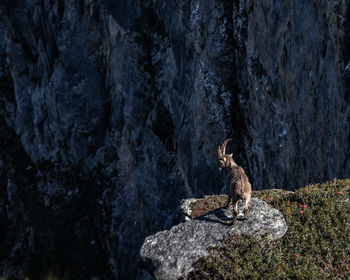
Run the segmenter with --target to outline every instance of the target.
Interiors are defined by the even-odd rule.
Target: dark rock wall
[[[250,174],[254,174],[254,184],[263,188],[267,185],[278,187],[283,186],[289,188],[334,177],[346,177],[349,173],[349,109],[347,89],[344,83],[344,72],[348,57],[345,43],[349,35],[344,30],[348,20],[345,15],[347,8],[345,1],[257,1],[241,1],[237,6],[234,16],[237,28],[235,35],[239,42],[243,36],[245,45],[240,45],[238,53],[240,63],[238,66],[242,90],[239,95],[244,113],[248,134],[247,158]]]
[[[221,192],[223,185],[216,163],[216,145],[226,137],[234,138],[229,147],[238,163],[246,169],[255,189],[274,187],[293,188],[329,178],[349,176],[349,76],[349,12],[345,1],[218,1],[183,1],[71,0],[67,1],[29,0],[11,1],[5,0],[0,3],[0,47],[1,129],[17,139],[18,149],[24,149],[29,156],[24,167],[9,168],[29,179],[26,185],[38,203],[30,203],[29,199],[17,199],[26,214],[26,225],[15,229],[31,239],[24,241],[10,230],[5,236],[13,265],[20,268],[31,258],[40,262],[41,255],[32,253],[15,262],[15,247],[27,245],[30,252],[37,252],[47,238],[53,259],[32,273],[45,273],[50,270],[65,271],[82,279],[105,272],[104,278],[129,279],[136,276],[135,267],[138,251],[145,236],[170,225],[176,207],[181,199]],[[8,155],[16,162],[18,156],[4,148],[1,152],[2,188],[22,183],[7,179],[12,175],[4,158]],[[8,192],[0,191],[2,207],[14,209]],[[38,213],[53,222],[49,225],[37,217]],[[67,251],[57,250],[72,239]],[[46,224],[49,228],[50,236],[41,234]],[[18,213],[13,215],[0,217],[11,222]],[[88,264],[88,258],[102,260],[96,264]],[[78,255],[66,258],[72,250]],[[89,257],[78,259],[82,252]],[[15,189],[18,195],[23,187]]]

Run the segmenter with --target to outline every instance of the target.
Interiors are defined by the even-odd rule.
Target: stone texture
[[[173,227],[169,230],[159,232],[146,238],[142,247],[140,255],[145,264],[144,266],[152,273],[157,280],[173,280],[183,278],[192,270],[192,264],[200,258],[208,255],[207,247],[219,245],[224,238],[234,234],[246,234],[253,235],[257,237],[267,234],[271,239],[277,239],[282,237],[287,231],[287,225],[284,219],[283,214],[276,209],[270,207],[263,201],[257,198],[252,198],[249,209],[249,216],[248,220],[244,220],[243,213],[244,202],[239,203],[239,214],[237,223],[232,226],[232,204],[229,210],[222,208],[217,209],[204,215]]]
[[[349,176],[349,110],[350,10],[346,1],[261,0],[251,1],[148,0],[144,1],[80,0],[57,1],[41,0],[2,0],[0,4],[0,71],[0,127],[15,139],[16,149],[3,149],[1,156],[1,205],[5,210],[4,223],[16,225],[25,220],[25,225],[4,235],[8,256],[18,245],[30,226],[34,240],[60,240],[59,230],[76,240],[74,249],[87,258],[73,263],[72,278],[88,279],[92,275],[102,273],[102,278],[128,279],[137,277],[135,266],[142,241],[146,235],[170,227],[174,212],[180,200],[223,191],[223,182],[216,167],[216,145],[226,137],[234,137],[229,147],[238,164],[245,168],[254,189],[281,187],[290,189],[327,178]],[[24,266],[31,259],[40,258],[38,244],[25,251],[32,254],[0,260],[1,267]],[[25,160],[14,151],[24,151],[30,157]],[[68,250],[58,257],[63,260],[72,255]],[[100,259],[102,264],[90,264],[89,260]],[[46,221],[56,221],[48,230]],[[88,248],[89,253],[81,252],[82,248]],[[43,213],[39,220],[35,213]]]

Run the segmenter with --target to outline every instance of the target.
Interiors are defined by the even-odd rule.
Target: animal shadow
[[[230,210],[226,210],[226,208],[224,207],[222,207],[215,209],[204,214],[194,219],[208,222],[217,223],[227,226],[231,226],[232,224],[232,216],[227,216]],[[238,215],[237,220],[244,220],[244,217],[239,216]]]

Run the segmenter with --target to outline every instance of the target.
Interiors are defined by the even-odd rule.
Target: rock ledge
[[[192,264],[200,258],[208,255],[207,247],[218,245],[226,237],[235,234],[250,234],[260,236],[266,234],[272,239],[277,239],[282,237],[287,231],[287,226],[283,214],[258,198],[252,198],[249,210],[249,220],[243,220],[243,212],[244,201],[239,204],[239,214],[237,223],[232,227],[232,205],[228,211],[224,208],[219,208],[199,217],[177,225],[168,230],[159,232],[146,238],[140,252],[141,258],[149,272],[153,274],[155,278],[159,280],[164,279],[170,280],[182,278],[187,276],[189,272],[193,270]]]

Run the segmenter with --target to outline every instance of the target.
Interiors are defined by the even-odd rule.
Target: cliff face
[[[349,164],[349,58],[349,12],[345,1],[258,1],[145,1],[73,0],[67,1],[7,0],[0,3],[0,44],[1,129],[15,139],[12,151],[4,138],[0,164],[2,180],[1,204],[8,212],[2,217],[12,229],[4,233],[13,266],[20,267],[30,259],[41,263],[38,248],[46,248],[44,240],[55,240],[48,250],[53,256],[42,270],[49,270],[54,262],[61,272],[67,268],[71,275],[79,275],[84,278],[107,271],[104,277],[121,279],[136,276],[137,253],[145,236],[170,225],[174,209],[182,198],[220,192],[223,184],[216,165],[216,145],[226,137],[233,137],[233,144],[229,147],[238,163],[245,168],[255,189],[278,187],[292,188],[328,178],[348,176]],[[22,165],[11,164],[23,161],[16,152],[23,148],[29,156]],[[19,254],[19,246],[27,246],[28,255]],[[92,255],[102,261],[87,266]],[[73,240],[66,251],[56,249],[67,244],[68,240]],[[72,250],[78,255],[65,260]],[[81,252],[90,257],[80,258]],[[49,231],[49,236],[43,234],[44,229]],[[23,195],[26,191],[33,196]]]
[[[235,36],[240,44],[238,63],[241,90],[240,95],[246,125],[249,137],[248,160],[249,169],[257,186],[299,186],[308,182],[339,176],[347,176],[349,164],[349,94],[344,82],[344,71],[348,62],[348,20],[345,16],[347,9],[345,1],[318,1],[311,3],[304,1],[260,1],[256,3],[251,0],[239,6],[244,9],[233,12],[237,20],[233,25],[242,27],[235,31]]]

